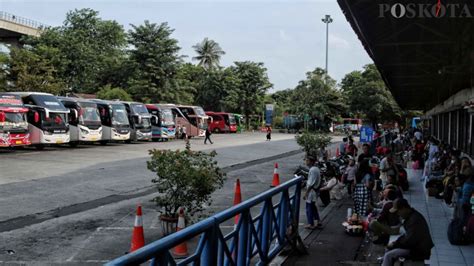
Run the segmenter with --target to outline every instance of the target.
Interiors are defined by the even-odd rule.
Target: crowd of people
[[[344,138],[339,147],[341,155],[348,159],[348,163],[341,178],[337,178],[337,184],[343,184],[346,193],[352,197],[354,204],[353,212],[368,223],[368,232],[374,244],[385,245],[386,249],[385,255],[381,259],[382,265],[393,265],[394,260],[401,256],[413,260],[424,260],[430,258],[431,250],[434,246],[428,225],[423,215],[409,205],[403,194],[409,188],[406,167],[423,170],[422,180],[426,185],[429,194],[444,200],[449,206],[454,208],[453,221],[450,225],[448,235],[452,244],[466,244],[474,240],[474,221],[473,217],[474,201],[474,173],[470,157],[461,157],[461,152],[442,143],[419,130],[412,129],[403,133],[383,132],[377,132],[373,142],[363,144],[361,154],[351,137]],[[305,195],[308,223],[306,227],[310,229],[322,228],[316,202],[321,186],[321,173],[316,165],[316,158],[306,158],[306,162],[310,169],[309,177],[306,185],[308,189]],[[454,232],[457,238],[463,238],[458,243],[451,241]],[[399,235],[397,240],[389,243],[390,235]]]

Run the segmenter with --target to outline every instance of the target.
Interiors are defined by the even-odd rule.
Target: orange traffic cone
[[[142,217],[142,212],[141,205],[138,205],[135,220],[133,232],[132,237],[132,241],[131,245],[130,252],[132,252],[144,246],[145,243],[144,238],[143,222]]]
[[[234,199],[233,205],[235,206],[241,203],[242,201],[241,189],[240,184],[240,180],[238,179],[237,178],[235,186]],[[234,219],[234,225],[236,226],[238,223],[240,215],[236,215]]]
[[[339,157],[340,155],[340,151],[338,146],[336,149],[336,157]]]
[[[183,257],[188,256],[188,251],[186,242],[185,241],[180,244],[176,246],[175,247],[173,251],[173,255],[180,257]],[[177,232],[185,228],[185,222],[184,209],[182,208],[179,209],[179,214],[177,226]]]
[[[278,163],[275,163],[273,178],[271,187],[275,187],[279,185],[280,183],[278,169]]]

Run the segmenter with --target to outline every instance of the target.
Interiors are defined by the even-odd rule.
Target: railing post
[[[262,227],[261,240],[260,238],[261,243],[261,247],[260,247],[263,254],[265,254],[265,257],[260,259],[265,262],[269,259],[267,257],[270,245],[272,233],[273,224],[272,217],[272,202],[271,198],[267,200],[266,201],[263,207],[264,208],[263,212],[262,223]]]
[[[299,223],[300,213],[301,195],[302,185],[302,181],[301,181],[296,184],[294,203],[294,213],[295,217],[294,218],[296,222],[297,226]]]
[[[282,192],[281,200],[279,208],[280,208],[280,213],[279,222],[280,220],[279,227],[280,225],[279,231],[279,235],[282,241],[278,243],[281,245],[286,243],[285,239],[288,222],[289,202],[289,195],[288,188],[283,191]]]
[[[242,212],[240,218],[240,222],[241,224],[239,232],[238,244],[237,263],[238,266],[246,266],[247,264],[247,259],[249,251],[249,225],[250,219],[249,210],[247,209]]]
[[[205,243],[201,256],[201,265],[217,265],[218,255],[218,236],[217,232],[219,224],[214,219],[214,223],[212,227],[205,233],[203,237],[205,237]]]

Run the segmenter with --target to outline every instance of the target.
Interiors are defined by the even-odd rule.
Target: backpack
[[[461,219],[454,219],[449,223],[447,234],[449,242],[453,245],[466,245],[468,244],[468,240],[464,234],[463,229],[464,225]]]

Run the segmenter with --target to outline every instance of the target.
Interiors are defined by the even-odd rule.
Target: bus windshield
[[[27,128],[28,124],[26,121],[26,115],[25,113],[21,113],[5,112],[5,120],[2,122],[0,122],[0,129],[9,129],[9,130],[18,128],[25,129]]]
[[[234,116],[235,115],[231,115],[230,113],[229,118],[229,124],[231,125],[236,124],[236,120]]]
[[[162,109],[161,112],[162,125],[165,126],[175,125],[174,124],[174,118],[171,110],[169,109]]]
[[[129,123],[125,106],[121,105],[112,105],[113,115],[112,120],[112,124],[115,125],[129,125]]]
[[[65,128],[66,126],[66,114],[64,113],[54,113],[50,112],[48,118],[46,118],[44,112],[41,113],[42,119],[42,126],[48,128],[53,128],[51,127],[58,128]]]
[[[131,106],[134,112],[138,114],[147,114],[149,113],[146,107],[144,106],[146,105],[140,104],[131,104]]]
[[[80,121],[82,124],[86,122],[101,122],[100,117],[96,104],[92,103],[80,103],[81,109],[82,109],[82,113],[80,117]]]
[[[199,107],[195,107],[195,111],[196,115],[201,116],[206,116],[205,112],[204,112],[203,108]]]
[[[26,104],[31,104],[41,106],[47,108],[51,110],[60,111],[64,111],[68,110],[64,107],[62,103],[57,100],[57,98],[51,95],[31,95],[30,97],[35,101],[33,102],[26,102]]]

